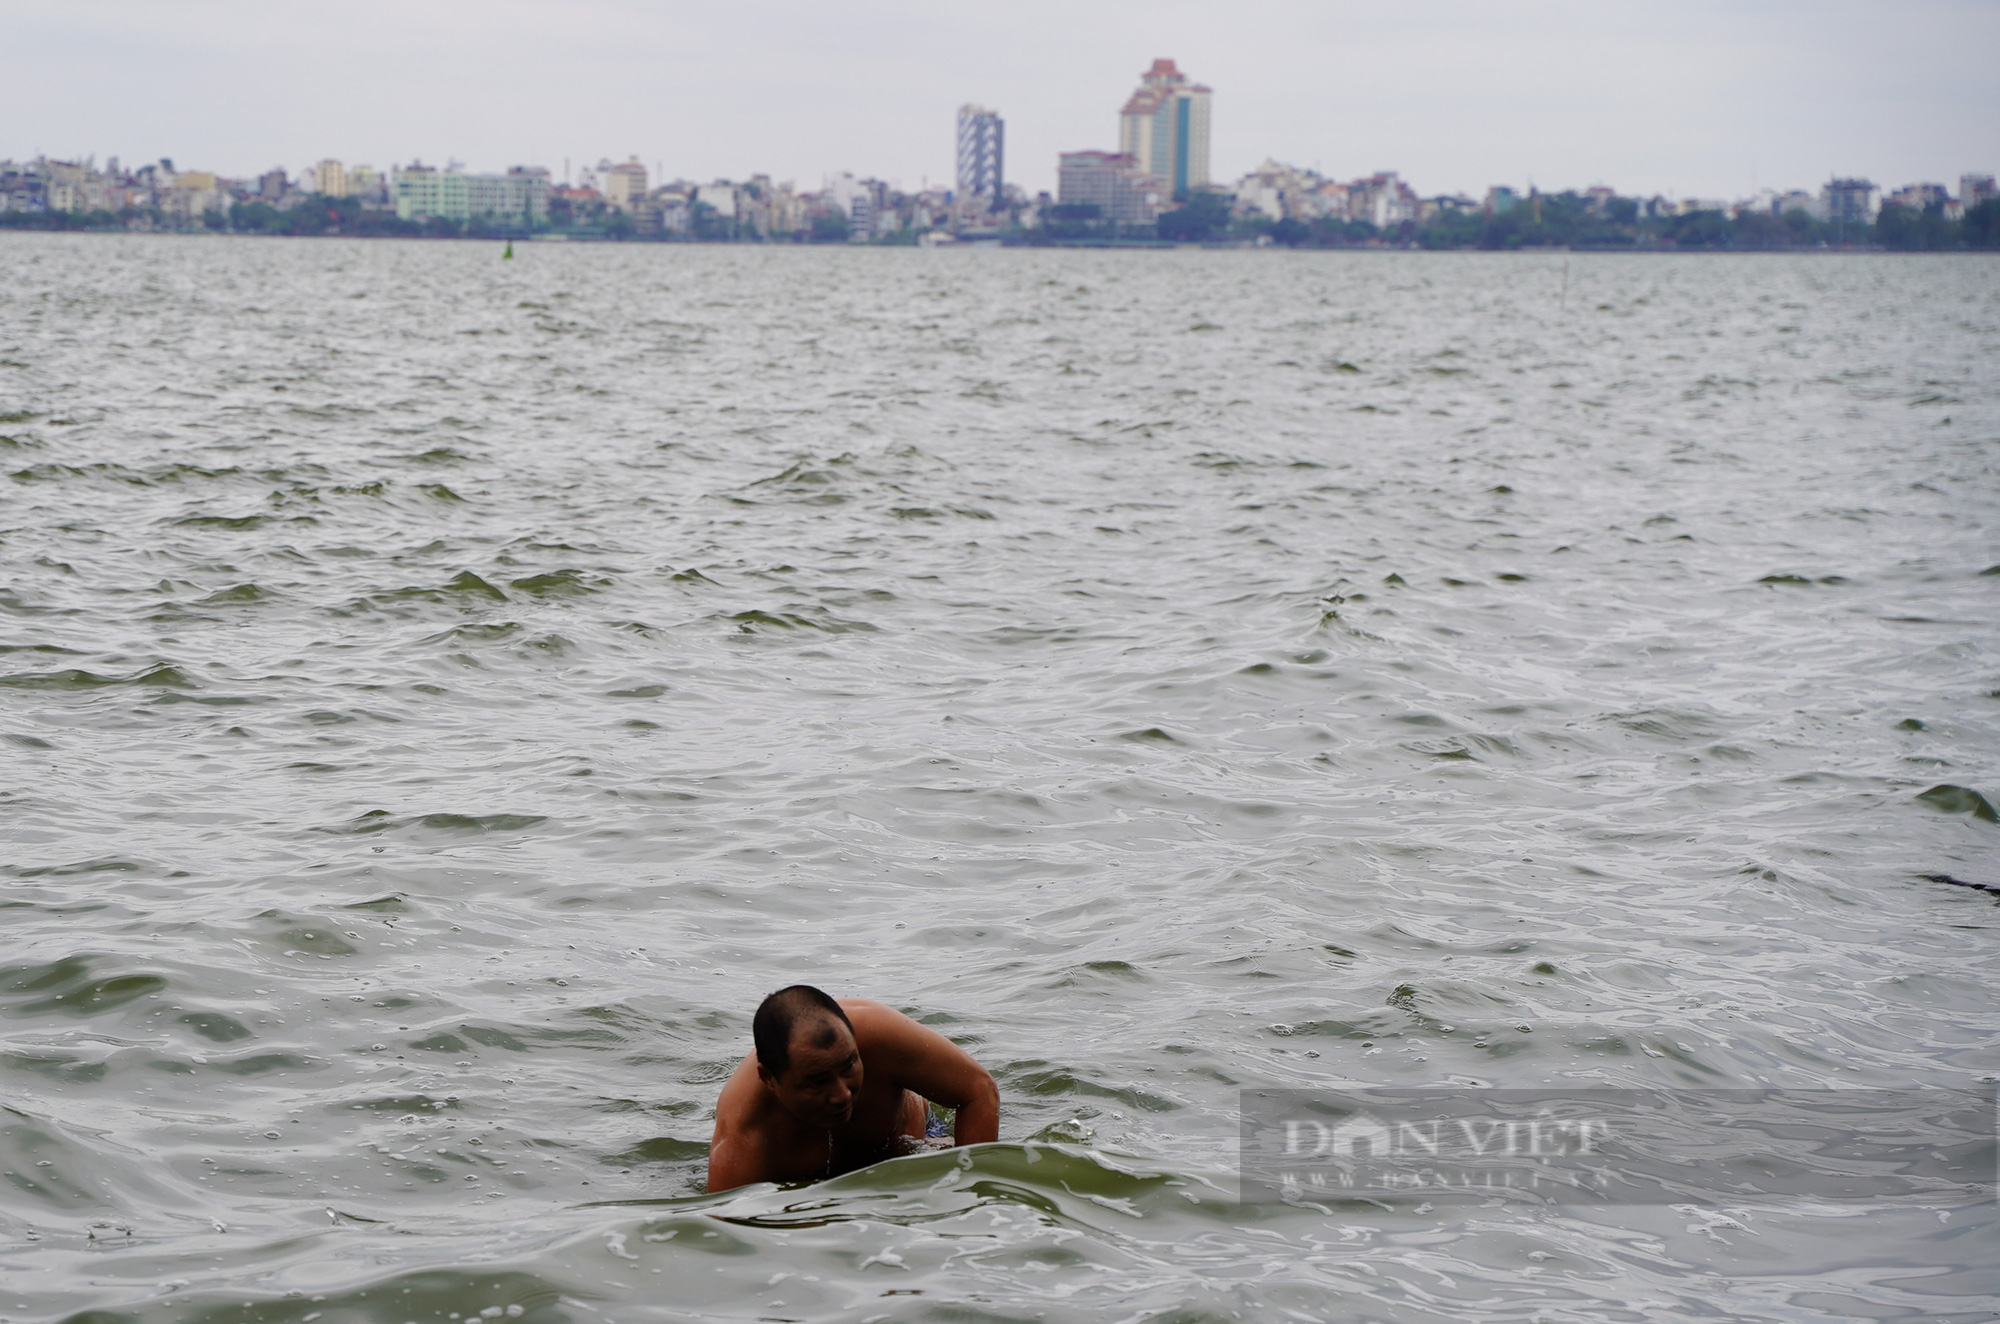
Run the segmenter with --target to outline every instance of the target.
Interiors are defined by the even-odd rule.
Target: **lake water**
[[[1238,1204],[1238,1092],[1251,1087],[1981,1087],[2000,1079],[2000,910],[2000,836],[1977,810],[2000,784],[2000,262],[1970,258],[845,250],[472,244],[0,234],[0,1319],[269,1324],[470,1320],[1989,1320],[2000,1305],[1996,1208],[1740,1201],[1623,1208]],[[1000,1146],[896,1161],[819,1186],[701,1195],[712,1106],[763,992],[798,979],[905,1008],[988,1063],[1003,1091]]]

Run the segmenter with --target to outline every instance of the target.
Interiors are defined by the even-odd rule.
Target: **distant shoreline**
[[[521,245],[531,250],[539,245],[634,248],[677,248],[848,251],[930,251],[959,249],[1033,251],[1126,251],[1143,252],[1212,251],[1343,254],[1387,254],[1408,253],[1534,256],[1823,256],[1862,255],[1901,256],[1997,256],[2000,249],[1899,249],[1877,244],[1756,248],[1649,246],[1608,246],[1430,247],[1415,243],[1361,243],[1345,245],[1282,245],[1239,240],[1198,243],[1135,240],[1099,241],[1060,240],[1032,241],[984,239],[933,244],[714,240],[683,238],[665,239],[533,234],[523,236],[286,234],[234,231],[0,225],[0,234],[104,236],[316,242],[326,240],[428,244]]]

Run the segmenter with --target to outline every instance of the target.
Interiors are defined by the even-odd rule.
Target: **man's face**
[[[831,1129],[848,1121],[863,1077],[862,1062],[853,1036],[847,1025],[834,1017],[826,1016],[798,1022],[793,1028],[786,1071],[776,1079],[760,1068],[760,1073],[774,1092],[781,1107],[802,1121]]]

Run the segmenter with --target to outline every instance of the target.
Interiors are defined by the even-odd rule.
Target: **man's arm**
[[[709,1193],[721,1192],[756,1181],[755,1164],[741,1143],[728,1139],[712,1140],[706,1188]]]
[[[886,1069],[898,1084],[956,1112],[953,1141],[959,1145],[992,1142],[998,1137],[999,1103],[997,1086],[986,1069],[950,1040],[885,1005],[866,1000],[843,1000],[841,1004],[851,1019],[868,1073]]]
[[[712,1136],[706,1190],[713,1193],[764,1180],[762,1151],[748,1127],[749,1098],[756,1085],[754,1053],[740,1064],[719,1095],[716,1107],[716,1123]]]

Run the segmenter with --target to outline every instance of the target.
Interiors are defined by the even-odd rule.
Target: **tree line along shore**
[[[2000,251],[2000,200],[1986,200],[1951,218],[1940,209],[1885,203],[1871,222],[1828,222],[1799,211],[1775,214],[1710,210],[1648,215],[1638,199],[1596,197],[1570,192],[1536,195],[1502,211],[1463,209],[1379,227],[1362,219],[1274,219],[1233,210],[1229,194],[1203,190],[1147,225],[1109,221],[1090,204],[1057,204],[1039,209],[1025,221],[973,237],[973,242],[1008,246],[1143,247],[1198,245],[1311,249],[1538,250],[1669,252],[1844,250],[1913,252]],[[611,242],[688,242],[919,245],[930,232],[898,231],[886,236],[863,236],[834,216],[819,216],[797,234],[770,236],[696,215],[688,233],[641,234],[629,216],[616,213],[571,223],[532,227],[490,219],[410,218],[366,208],[356,199],[314,195],[289,208],[244,201],[190,220],[153,208],[87,211],[0,211],[0,228],[37,231],[217,233],[259,235],[508,240],[539,238]],[[938,232],[932,241],[964,242]]]

